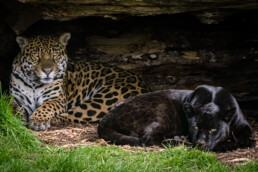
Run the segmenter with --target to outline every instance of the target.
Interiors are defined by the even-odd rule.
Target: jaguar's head
[[[190,138],[194,145],[198,145],[203,148],[210,150],[212,150],[217,146],[228,139],[230,135],[230,124],[238,112],[238,106],[236,101],[234,97],[227,91],[221,87],[216,87],[205,85],[196,88],[193,93],[189,96],[187,101],[184,104],[184,109],[187,116],[189,128]]]
[[[45,84],[50,83],[56,79],[65,77],[64,76],[67,65],[68,58],[66,52],[66,46],[71,36],[70,33],[65,33],[59,36],[47,35],[41,35],[29,38],[22,36],[18,36],[16,39],[21,49],[20,56],[19,54],[18,59],[21,69],[25,76],[31,80],[38,82],[38,81]]]

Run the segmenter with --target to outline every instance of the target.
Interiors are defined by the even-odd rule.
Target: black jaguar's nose
[[[198,140],[196,143],[196,145],[199,145],[201,147],[206,147],[206,142],[203,140]]]

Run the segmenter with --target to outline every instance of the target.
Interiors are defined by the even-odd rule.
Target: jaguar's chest
[[[12,74],[11,81],[12,86],[10,91],[11,93],[19,104],[26,109],[26,111],[30,114],[34,111],[44,102],[52,98],[58,97],[59,96],[63,94],[63,87],[62,89],[63,80],[61,79],[57,80],[50,84],[37,84],[27,83],[23,81],[20,75],[20,78]]]

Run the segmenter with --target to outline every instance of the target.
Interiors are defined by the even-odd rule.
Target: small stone
[[[134,55],[133,54],[132,59],[138,59],[142,60],[142,56],[141,58],[142,55]]]
[[[150,54],[150,58],[154,59],[158,57],[157,56],[156,54]]]
[[[179,136],[174,136],[174,139],[179,140],[181,140]]]

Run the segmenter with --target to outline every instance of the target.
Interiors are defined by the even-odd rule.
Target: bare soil
[[[103,140],[98,138],[97,129],[97,124],[71,124],[67,125],[63,124],[61,125],[52,125],[50,129],[43,131],[36,132],[42,142],[47,145],[66,147],[72,148],[84,145],[99,145],[106,146],[109,144]],[[255,148],[238,149],[234,151],[231,151],[223,153],[215,153],[216,157],[224,164],[234,165],[245,164],[250,161],[258,161],[258,122],[253,119],[248,119],[249,122],[254,130],[256,142],[257,142]],[[157,150],[161,151],[165,149],[164,148],[156,146],[148,148],[143,148],[150,150]],[[124,149],[130,148],[131,151],[133,148],[127,145],[125,146],[118,146]]]

